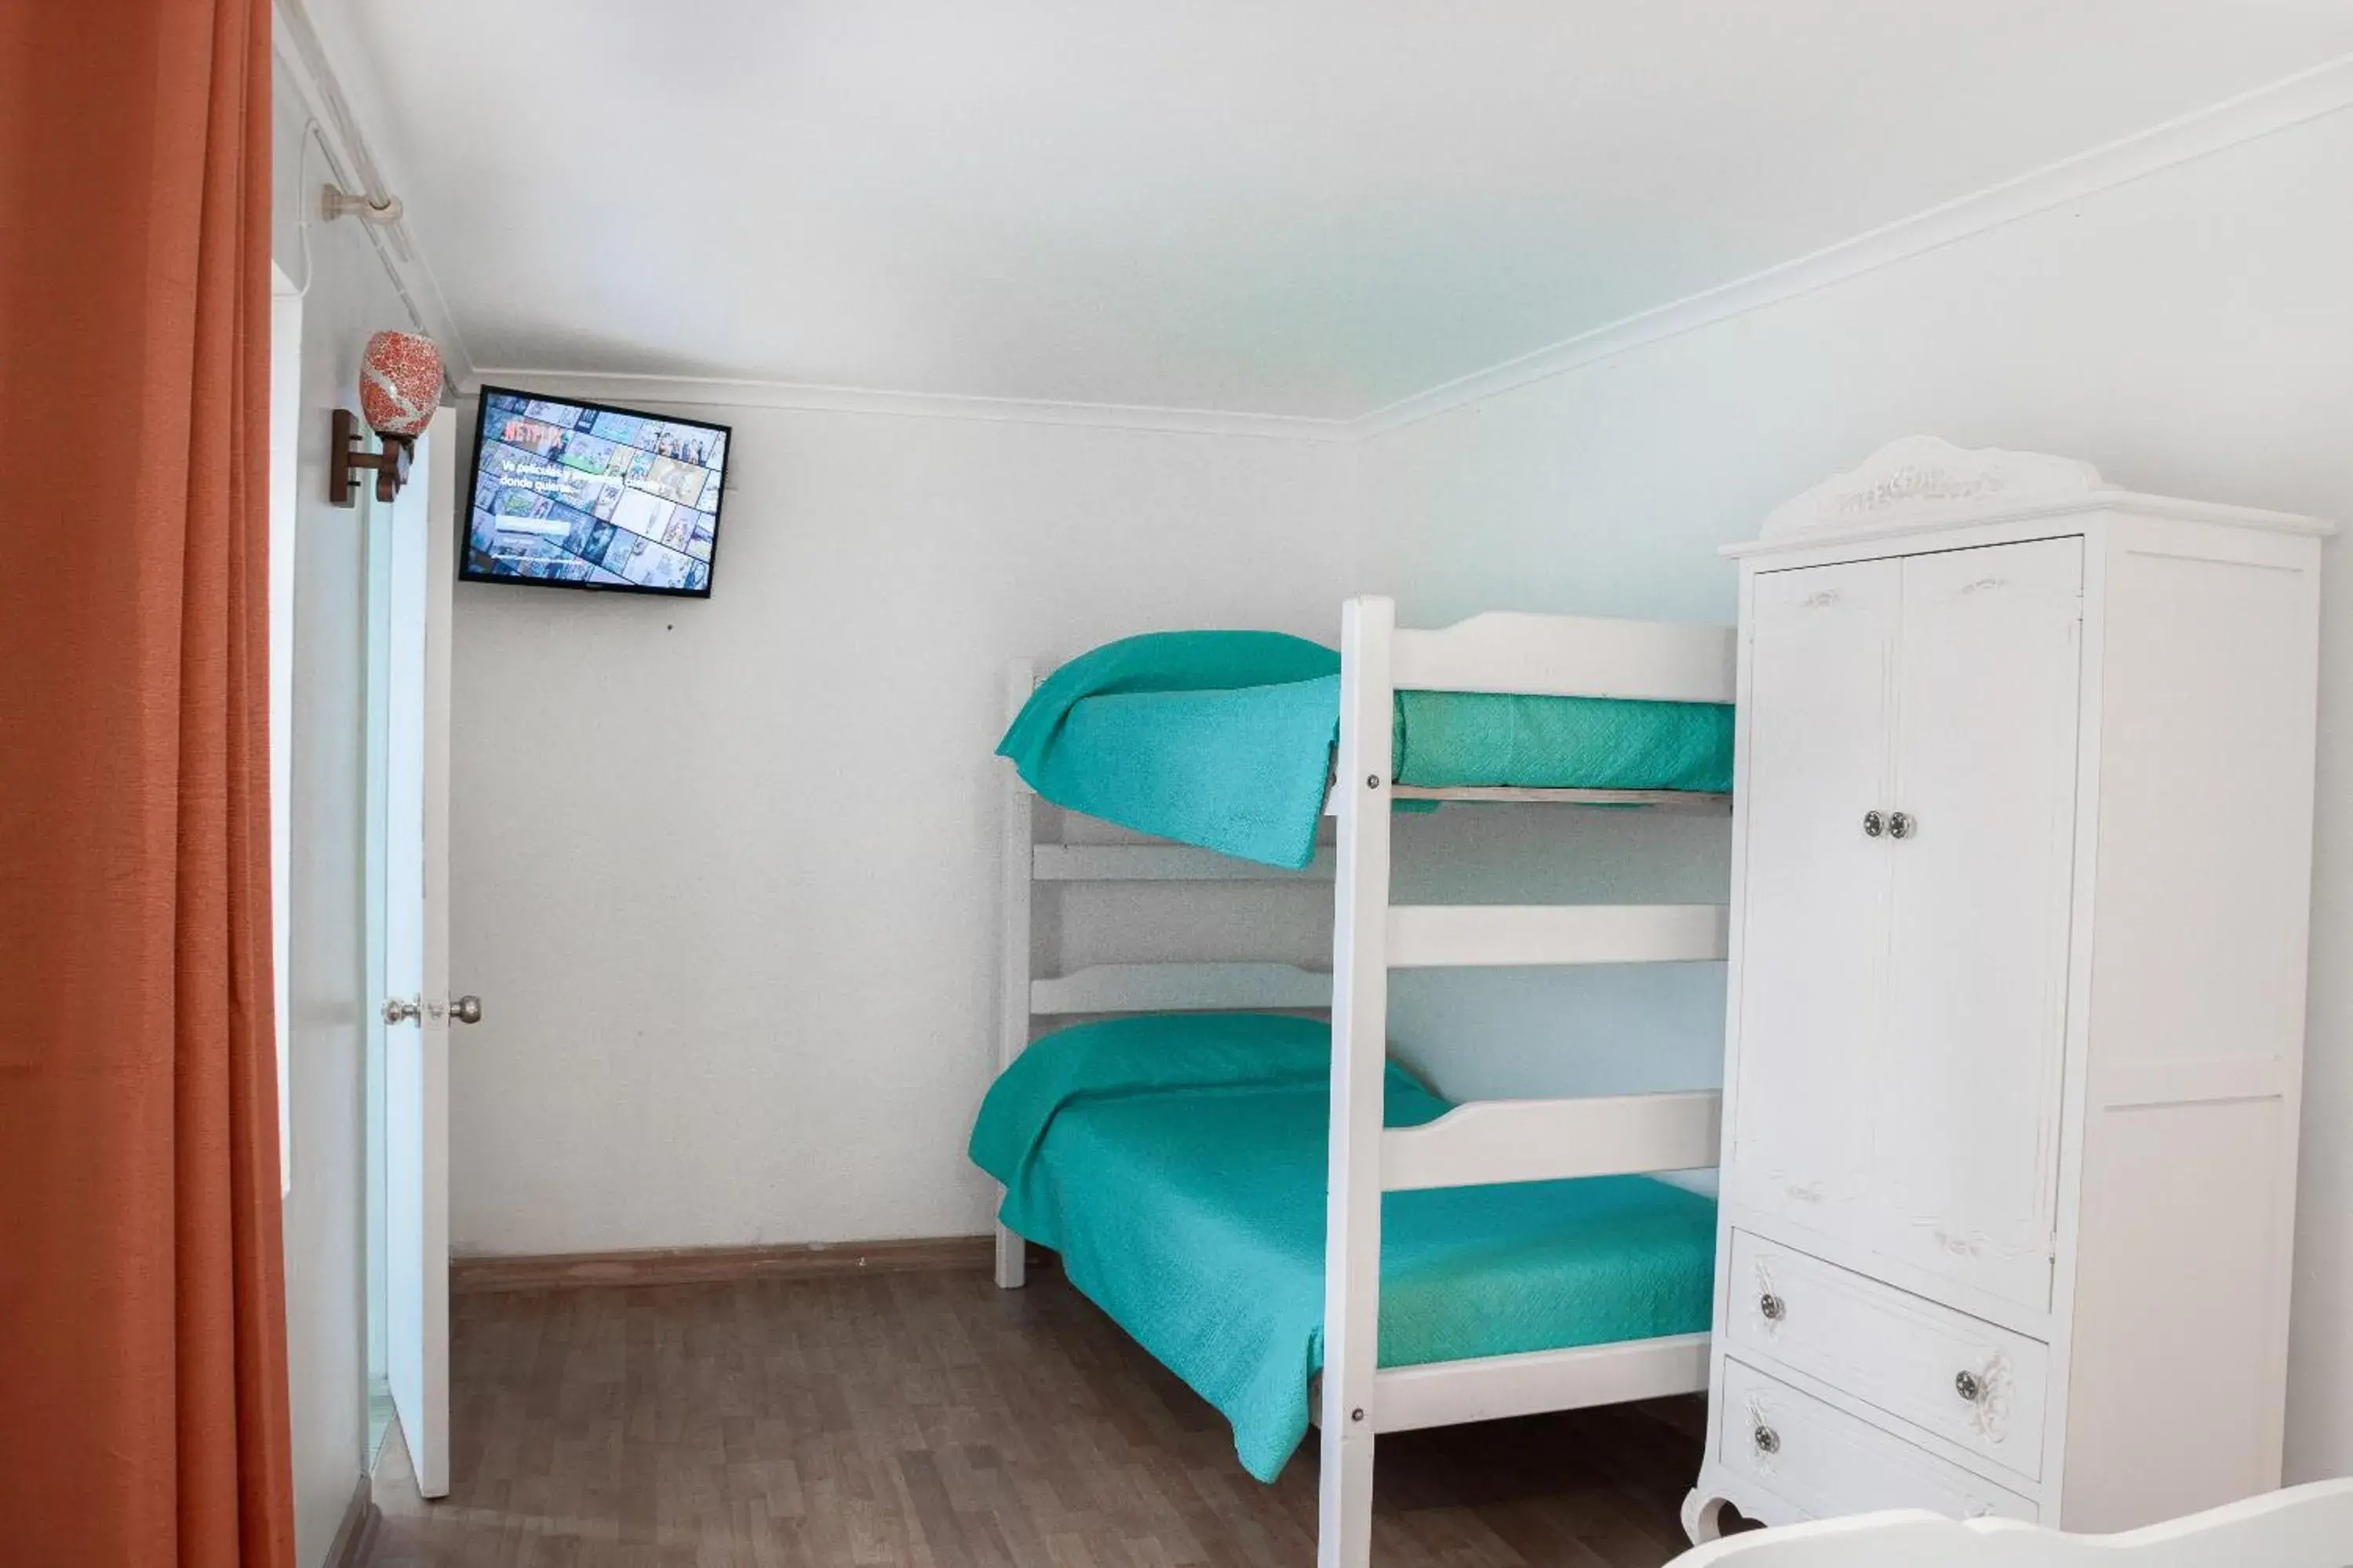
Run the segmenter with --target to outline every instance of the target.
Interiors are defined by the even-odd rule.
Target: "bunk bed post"
[[[1034,869],[1034,817],[1031,793],[1010,761],[1000,760],[1004,786],[1000,872],[1000,994],[996,1068],[1001,1074],[1028,1046],[1031,1022],[1031,885]],[[995,1226],[995,1281],[1000,1289],[1017,1289],[1026,1284],[1026,1243],[1001,1223]],[[1018,716],[1036,688],[1035,668],[1029,659],[1016,659],[1008,668],[1006,692],[1008,722]]]
[[[1332,1029],[1332,1062],[1322,1387],[1322,1462],[1318,1539],[1318,1568],[1366,1568],[1370,1560],[1380,1257],[1381,1151],[1386,1065],[1387,930],[1389,899],[1393,690],[1390,663],[1396,609],[1389,599],[1369,596],[1348,600],[1343,611],[1340,715],[1334,793],[1337,828]]]

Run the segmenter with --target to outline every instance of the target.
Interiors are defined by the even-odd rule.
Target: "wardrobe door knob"
[[[1786,1315],[1786,1303],[1777,1294],[1767,1292],[1760,1296],[1758,1305],[1760,1315],[1767,1321],[1777,1322],[1782,1321]]]
[[[1955,1379],[1955,1388],[1959,1396],[1968,1403],[1975,1404],[1983,1396],[1983,1384],[1976,1374],[1965,1370],[1957,1373]]]
[[[1768,1426],[1759,1423],[1753,1428],[1752,1442],[1757,1452],[1767,1455],[1778,1454],[1780,1445],[1780,1440],[1776,1431]]]
[[[1896,839],[1903,839],[1911,836],[1916,828],[1916,820],[1906,812],[1898,811],[1892,814],[1887,821],[1887,830],[1890,837]]]
[[[1879,810],[1867,810],[1862,818],[1862,831],[1867,837],[1875,838],[1880,837],[1885,829],[1885,818]]]

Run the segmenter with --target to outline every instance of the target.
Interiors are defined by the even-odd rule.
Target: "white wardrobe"
[[[1777,510],[1759,543],[1737,548],[1742,592],[1731,986],[1708,1455],[1685,1515],[1695,1540],[1713,1536],[1723,1502],[1768,1522],[1907,1506],[2105,1531],[2180,1514],[2278,1485],[2306,978],[2322,522],[2112,490],[2086,464],[1912,439]]]

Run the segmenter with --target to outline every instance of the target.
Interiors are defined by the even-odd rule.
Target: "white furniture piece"
[[[1402,689],[1719,703],[1733,700],[1735,671],[1732,628],[1507,614],[1484,615],[1439,631],[1398,630],[1392,601],[1366,596],[1343,606],[1340,727],[1327,812],[1337,818],[1333,854],[1295,874],[1177,846],[1039,843],[1030,791],[1008,765],[999,1068],[1026,1048],[1038,1017],[1184,1010],[1331,1008],[1333,1042],[1318,1562],[1321,1568],[1363,1568],[1370,1562],[1374,1444],[1377,1434],[1698,1391],[1706,1385],[1708,1335],[1698,1333],[1393,1369],[1377,1368],[1381,1194],[1386,1191],[1707,1168],[1717,1156],[1721,1097],[1713,1091],[1466,1103],[1420,1128],[1383,1129],[1388,976],[1398,968],[1722,961],[1726,952],[1725,905],[1415,906],[1390,901],[1390,801],[1399,798],[1723,810],[1724,798],[1665,792],[1398,787],[1390,777],[1394,696]],[[1336,892],[1333,971],[1327,974],[1274,963],[1200,963],[1104,964],[1047,979],[1033,974],[1030,900],[1034,882],[1261,879],[1293,876],[1332,878]],[[1008,1289],[1024,1281],[1023,1241],[999,1226],[997,1280]],[[1008,697],[1015,713],[1035,688],[1034,669],[1026,661],[1013,669]]]
[[[1695,1542],[1713,1538],[1725,1502],[1768,1524],[1900,1507],[2108,1531],[2250,1496],[2278,1485],[2306,982],[2321,546],[2331,527],[2306,518],[2115,491],[2086,464],[1909,439],[1780,509],[1739,559],[1741,609],[1730,999],[1708,1451],[1684,1520]]]
[[[1957,1522],[1917,1512],[1875,1515],[1749,1532],[1694,1549],[1676,1559],[1672,1568],[2353,1568],[2353,1479],[2314,1483],[2132,1531],[2106,1535],[2072,1535],[2002,1519]]]

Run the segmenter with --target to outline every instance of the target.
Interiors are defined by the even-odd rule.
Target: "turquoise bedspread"
[[[1158,836],[1274,865],[1302,868],[1311,859],[1337,732],[1339,655],[1318,644],[1276,633],[1206,631],[1150,634],[1109,644],[1064,665],[1039,687],[997,748],[1039,794],[1060,805]],[[1732,710],[1726,705],[1409,691],[1397,694],[1391,773],[1399,784],[1429,787],[1493,785],[1721,792],[1731,788]]]
[[[1261,1014],[1131,1017],[1065,1029],[1035,1043],[992,1087],[972,1133],[972,1158],[1008,1188],[1000,1216],[1013,1231],[1059,1251],[1069,1279],[1231,1422],[1239,1459],[1258,1479],[1271,1480],[1308,1431],[1308,1381],[1320,1370],[1329,1037],[1321,1021]],[[1391,1194],[1384,1197],[1379,1363],[1392,1366],[1705,1331],[1710,1318],[1715,1220],[1710,1200],[1644,1176]],[[1387,1081],[1387,1124],[1409,1126],[1435,1119],[1448,1105],[1393,1064]]]

